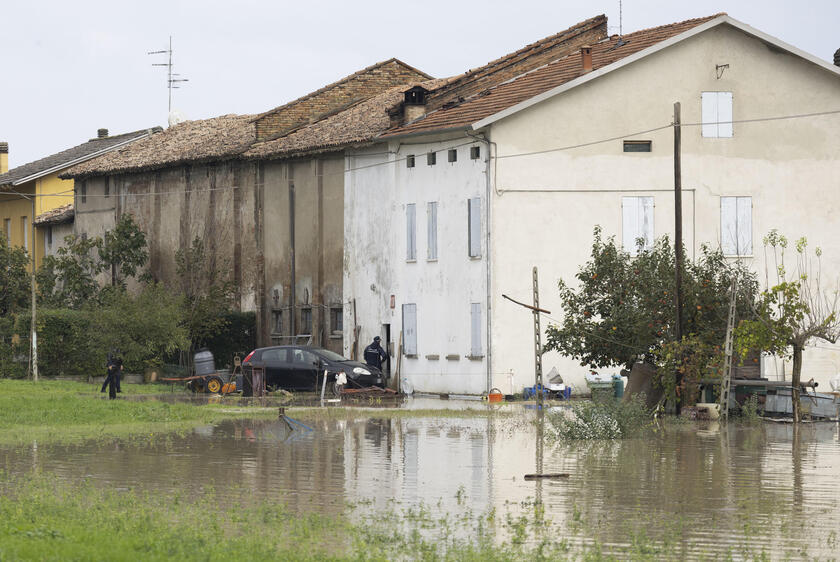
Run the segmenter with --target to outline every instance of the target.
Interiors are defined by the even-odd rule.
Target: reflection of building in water
[[[369,420],[348,424],[344,443],[345,490],[348,498],[377,500],[378,505],[391,500],[407,505],[422,501],[428,505],[440,506],[441,510],[453,510],[458,506],[459,498],[477,512],[491,507],[493,493],[492,442],[490,438],[491,421],[487,419],[452,418],[447,419],[414,418],[405,419]]]

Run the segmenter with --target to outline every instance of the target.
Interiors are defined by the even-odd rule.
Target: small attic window
[[[416,86],[404,92],[404,101],[406,105],[425,105],[426,101],[426,95],[428,91],[420,86]]]
[[[457,161],[457,150],[455,149],[451,149],[449,150],[448,151],[448,162],[452,163]]]
[[[479,159],[480,157],[480,146],[474,146],[470,148],[470,158],[473,159]]]
[[[436,164],[436,153],[434,152],[429,152],[431,153],[427,153],[427,165],[432,166]]]
[[[411,168],[415,167],[415,157],[412,153],[412,155],[407,155],[406,160],[406,166],[407,168]]]

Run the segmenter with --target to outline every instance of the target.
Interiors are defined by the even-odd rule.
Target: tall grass
[[[570,410],[549,415],[548,419],[556,437],[563,440],[618,439],[636,436],[652,425],[652,413],[646,408],[643,396],[635,396],[627,401],[620,401],[609,400],[601,402],[586,401],[574,403]]]

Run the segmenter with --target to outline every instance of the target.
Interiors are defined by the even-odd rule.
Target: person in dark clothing
[[[121,392],[120,384],[121,372],[123,363],[118,350],[112,350],[108,355],[106,369],[106,377],[101,389],[103,394],[107,386],[109,389],[109,399],[116,399],[116,394]]]
[[[387,354],[380,344],[381,338],[377,335],[371,344],[364,349],[364,359],[366,364],[375,367],[381,371],[382,367],[382,362],[387,358]]]

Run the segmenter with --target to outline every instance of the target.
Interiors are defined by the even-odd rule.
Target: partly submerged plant
[[[626,401],[620,402],[609,401],[605,402],[580,402],[573,405],[570,412],[566,411],[548,416],[550,424],[553,428],[556,438],[566,440],[603,439],[618,439],[631,437],[637,435],[652,424],[652,412],[646,408],[644,396],[638,395]]]

